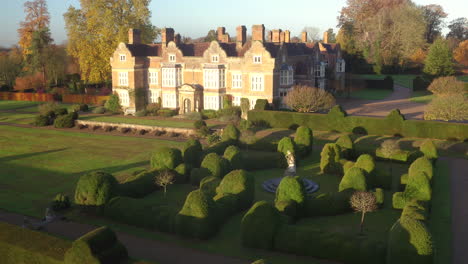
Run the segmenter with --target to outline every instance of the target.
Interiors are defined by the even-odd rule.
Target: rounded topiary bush
[[[198,168],[200,165],[202,153],[203,150],[200,141],[196,139],[188,139],[184,144],[183,148],[182,150],[184,163],[186,164],[192,168]]]
[[[299,156],[303,157],[308,155],[311,152],[313,143],[313,134],[311,129],[305,126],[299,126],[296,131],[295,137],[294,138],[294,142],[296,146],[297,150]]]
[[[199,190],[194,190],[187,197],[184,205],[176,217],[175,224],[175,229],[177,234],[184,236],[202,239],[207,239],[217,231],[217,227],[215,206],[213,199],[205,193]]]
[[[216,194],[216,189],[219,185],[221,181],[221,179],[216,177],[210,176],[203,178],[200,182],[200,191],[205,193],[206,194],[210,197],[214,197]]]
[[[366,176],[368,184],[373,185],[376,183],[375,167],[375,163],[374,159],[371,155],[367,154],[362,154],[364,155],[360,155],[356,162],[354,166],[355,167],[363,169],[366,173]]]
[[[121,112],[122,108],[121,109],[120,101],[118,95],[114,94],[113,94],[111,95],[110,95],[108,100],[106,101],[104,106],[106,110],[111,111],[109,112],[117,113]]]
[[[106,108],[102,106],[99,106],[95,108],[92,111],[92,113],[97,114],[104,114],[106,112]]]
[[[269,103],[267,99],[257,99],[254,107],[254,110],[269,110],[270,108],[270,107]]]
[[[340,156],[341,151],[340,147],[336,144],[332,143],[328,143],[324,145],[324,146],[321,153],[320,168],[322,173],[329,173],[327,174],[336,173],[340,173],[342,168],[341,167],[340,163],[341,155]]]
[[[239,140],[240,132],[233,124],[228,124],[223,130],[222,137],[222,141],[227,141],[232,140],[237,141]]]
[[[68,114],[68,110],[65,108],[58,108],[54,110],[54,112],[55,116],[67,115]]]
[[[426,158],[431,159],[437,159],[438,157],[438,153],[437,149],[432,140],[425,140],[421,146],[420,145],[420,150],[424,155]]]
[[[229,161],[219,156],[215,153],[208,153],[210,154],[206,155],[201,164],[201,168],[205,168],[209,170],[212,175],[216,177],[221,178],[229,172],[230,168]]]
[[[251,205],[255,195],[255,182],[254,177],[244,170],[234,170],[229,173],[224,177],[219,185],[216,189],[217,195],[222,195],[231,194],[237,196],[237,203],[236,208],[240,210],[246,209]]]
[[[350,158],[353,156],[354,144],[349,135],[347,134],[343,134],[345,135],[340,136],[336,142],[337,145],[340,146],[341,150],[343,154],[346,158]]]
[[[185,183],[187,180],[190,174],[190,170],[186,164],[184,163],[182,163],[178,165],[174,170],[176,173],[175,179],[175,183]]]
[[[276,192],[275,203],[283,201],[287,201],[291,200],[296,202],[300,208],[303,204],[306,196],[304,187],[302,179],[300,177],[286,176],[281,181],[277,188]]]
[[[72,113],[64,115],[62,115],[58,116],[55,120],[54,123],[54,127],[57,128],[70,128],[74,126],[75,124],[76,116]]]
[[[35,117],[33,124],[36,126],[46,126],[50,125],[50,118],[47,116],[41,115],[39,115]]]
[[[193,122],[195,123],[193,124],[195,129],[199,129],[203,127],[206,127],[207,126],[205,121],[201,120],[197,120]]]
[[[345,175],[343,177],[339,185],[339,192],[343,191],[347,189],[352,189],[362,191],[366,191],[367,187],[365,172],[363,169],[355,167],[352,167],[354,168],[349,169]]]
[[[54,211],[58,211],[66,209],[70,207],[71,205],[69,198],[69,197],[63,194],[57,194],[51,204],[51,206]]]
[[[290,137],[283,137],[278,143],[277,151],[280,152],[281,152],[286,156],[288,153],[289,152],[294,155],[295,155],[295,145],[293,141]]]
[[[151,167],[154,169],[159,169],[157,170],[166,169],[175,169],[179,164],[183,162],[182,155],[180,150],[175,148],[163,147],[154,152],[151,158]]]
[[[425,172],[429,180],[431,180],[433,176],[433,166],[431,162],[428,158],[424,157],[421,157],[417,159],[410,165],[408,173],[409,177],[410,178],[419,172]]]
[[[267,202],[265,201],[259,201],[253,205],[243,217],[241,223],[241,240],[243,246],[248,247],[266,249],[273,249],[274,238],[276,233],[280,227],[281,223],[281,216],[277,209]]]
[[[245,166],[243,166],[243,162],[242,155],[240,149],[236,146],[232,145],[228,147],[227,147],[224,153],[223,157],[229,161],[232,169],[241,169]]]
[[[115,178],[111,174],[104,172],[94,172],[81,176],[78,181],[75,192],[75,203],[79,205],[94,206],[99,206],[103,205],[108,201],[115,195],[116,195],[118,184]]]
[[[343,164],[343,172],[345,173],[351,168],[354,166],[355,162],[349,161],[345,161]]]

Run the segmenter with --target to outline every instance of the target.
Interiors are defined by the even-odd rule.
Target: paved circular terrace
[[[263,189],[271,193],[276,193],[276,191],[283,177],[279,177],[281,178],[275,178],[267,180],[262,184]],[[305,191],[308,195],[315,192],[319,189],[319,185],[316,183],[308,179],[302,179],[304,184]]]

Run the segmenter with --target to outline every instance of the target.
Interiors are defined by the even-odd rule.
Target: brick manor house
[[[126,114],[132,114],[136,111],[143,110],[147,104],[161,101],[164,108],[179,109],[179,114],[206,109],[222,109],[223,95],[231,95],[233,105],[240,105],[241,98],[248,98],[252,108],[257,99],[267,99],[271,104],[274,100],[282,105],[282,100],[294,84],[307,84],[325,89],[327,79],[332,78],[342,85],[344,80],[345,65],[339,45],[328,43],[328,36],[325,32],[323,42],[308,42],[307,33],[303,31],[300,43],[291,43],[290,31],[277,29],[269,32],[265,41],[265,25],[252,25],[252,40],[247,41],[246,26],[237,27],[236,42],[231,41],[223,26],[217,29],[217,41],[185,44],[181,42],[181,37],[171,28],[162,29],[161,35],[162,42],[154,44],[142,44],[139,29],[129,29],[129,43],[120,43],[111,58],[113,91],[118,95]]]

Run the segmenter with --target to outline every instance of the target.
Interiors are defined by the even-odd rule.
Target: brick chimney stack
[[[272,42],[277,43],[281,42],[280,41],[280,35],[282,31],[281,29],[275,29],[271,31],[272,33]]]
[[[264,36],[265,34],[265,28],[263,24],[259,25],[253,25],[252,28],[252,41],[258,41],[265,42]]]
[[[284,33],[284,42],[286,43],[290,43],[290,32],[289,30],[285,30]]]
[[[138,29],[129,29],[128,36],[128,43],[131,44],[141,44],[141,31]]]
[[[170,41],[174,41],[174,29],[172,28],[164,28],[161,30],[161,34],[162,44],[163,44],[167,45]]]
[[[268,36],[267,42],[268,41],[269,42],[273,42],[273,33],[271,29],[270,32],[269,30],[267,34]]]
[[[328,31],[325,31],[323,35],[323,43],[327,43],[325,44],[329,43],[329,38]]]
[[[246,27],[242,25],[236,28],[237,34],[236,40],[237,42],[237,47],[240,48],[238,47],[242,48],[246,41]]]
[[[280,32],[280,41],[282,44],[285,40],[285,32]]]
[[[174,41],[178,46],[181,42],[181,36],[178,32],[177,35],[176,33],[174,37]]]
[[[302,31],[301,40],[303,43],[307,43],[308,41],[308,34],[305,30],[303,33]]]
[[[226,43],[230,41],[229,33],[228,35],[225,31],[225,27],[218,27],[217,32],[217,40],[222,43]]]

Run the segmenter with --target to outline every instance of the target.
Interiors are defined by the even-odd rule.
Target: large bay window
[[[242,74],[238,73],[234,74],[232,74],[232,88],[235,89],[241,89],[242,87]]]
[[[119,99],[121,105],[125,107],[128,107],[130,104],[129,92],[127,90],[119,89],[117,92]]]
[[[182,69],[177,67],[178,68],[162,68],[162,86],[165,87],[177,87],[181,85],[182,83]]]
[[[290,66],[284,66],[286,67],[282,67],[280,73],[280,85],[292,85],[294,81],[293,74],[293,68]]]
[[[204,69],[204,88],[211,89],[216,89],[225,88],[225,69]]]
[[[128,86],[129,82],[128,84],[128,72],[119,72],[118,75],[118,80],[119,86]]]
[[[220,108],[220,96],[209,96],[205,95],[204,98],[204,109],[219,110]]]
[[[163,93],[162,101],[164,109],[165,108],[177,108],[177,95],[174,93]]]
[[[264,91],[264,76],[262,75],[252,75],[251,78],[251,91]]]

